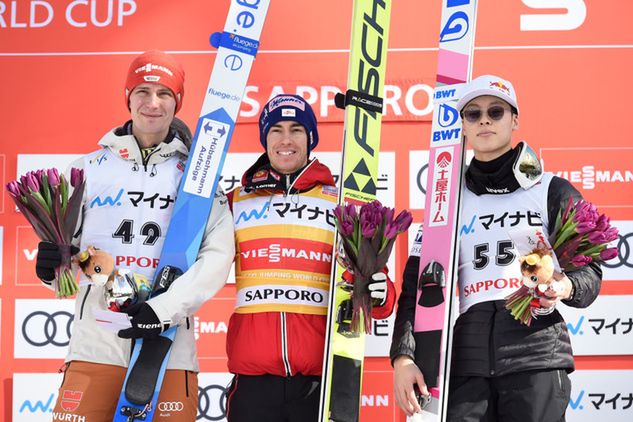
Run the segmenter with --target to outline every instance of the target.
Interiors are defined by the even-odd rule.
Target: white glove
[[[385,273],[381,272],[377,272],[371,276],[371,280],[372,279],[368,285],[368,288],[370,292],[370,296],[374,301],[377,306],[382,306],[386,303],[387,289],[387,277]]]

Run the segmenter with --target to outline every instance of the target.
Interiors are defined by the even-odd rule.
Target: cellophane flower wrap
[[[594,262],[600,263],[615,258],[619,252],[617,247],[609,247],[609,243],[618,238],[618,229],[611,226],[609,217],[604,214],[600,214],[593,204],[584,200],[580,200],[574,204],[571,197],[566,207],[557,216],[554,229],[549,241],[560,268],[564,272],[569,272]],[[533,289],[523,286],[506,298],[506,307],[517,320],[529,326],[535,317],[548,313],[548,308],[543,308],[540,304],[540,295]]]
[[[56,168],[31,171],[22,176],[17,180],[8,183],[6,188],[17,207],[31,225],[40,240],[53,242],[59,245],[62,257],[61,264],[56,270],[56,276],[52,283],[57,297],[63,298],[75,295],[79,290],[71,269],[71,239],[76,226],[81,208],[82,197],[85,184],[83,170],[72,167],[70,184],[73,188],[73,193],[69,196],[69,184],[65,176],[59,173]]]
[[[395,210],[384,206],[376,200],[361,206],[353,205],[337,206],[334,211],[336,225],[344,251],[344,256],[337,256],[340,263],[355,276],[352,294],[352,302],[353,310],[350,330],[357,332],[363,331],[371,334],[371,316],[372,304],[368,286],[371,281],[371,276],[385,267],[392,250],[397,235],[407,230],[413,220],[410,211],[403,210],[394,218]],[[361,325],[361,314],[363,319]]]

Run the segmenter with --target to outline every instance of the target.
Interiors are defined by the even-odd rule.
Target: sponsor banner
[[[379,152],[378,176],[376,184],[376,197],[384,206],[395,207],[395,185],[396,161],[394,152]],[[337,184],[340,176],[341,162],[341,152],[314,152],[313,155],[322,163],[329,167]]]
[[[0,225],[0,287],[3,283],[3,267],[4,247],[4,227]]]
[[[265,197],[261,196],[247,199],[235,206],[235,220],[241,229],[248,229],[254,226],[256,230],[262,230],[260,220],[265,220],[266,226],[270,226],[282,224],[287,224],[289,216],[297,220],[294,222],[296,233],[305,236],[311,232],[312,238],[322,241],[332,237],[331,231],[335,224],[333,209],[333,203],[328,200],[307,196],[302,197],[300,201],[294,201],[286,196],[280,195]]]
[[[15,286],[41,286],[42,284],[35,272],[35,264],[37,256],[37,250],[39,239],[30,225],[28,226],[20,226],[16,227],[16,244],[15,267]]]
[[[427,150],[409,150],[409,207],[411,210],[416,209],[424,209],[426,198],[426,190],[428,177],[429,151]],[[466,164],[468,164],[474,155],[472,150],[466,150]]]
[[[236,306],[240,312],[245,313],[267,311],[273,311],[302,312],[312,314],[320,314],[325,315],[327,312],[327,300],[329,296],[327,290],[313,287],[275,284],[267,284],[262,286],[256,285],[241,288],[237,291],[236,298]]]
[[[631,311],[633,307],[633,296],[627,295],[618,296],[614,295],[601,295],[587,308],[582,309],[568,307],[564,305],[557,307],[565,319],[571,338],[573,349],[575,355],[633,355],[633,317]]]
[[[226,193],[241,185],[241,180],[245,171],[252,166],[263,152],[241,153],[227,153],[225,160],[225,164],[222,169],[219,184]],[[260,145],[253,143],[254,146],[258,147]]]
[[[258,117],[267,101],[277,95],[286,93],[299,95],[305,98],[307,102],[311,104],[319,122],[344,122],[344,111],[336,107],[334,99],[336,94],[344,92],[344,80],[339,80],[328,82],[320,77],[321,85],[291,81],[282,85],[271,85],[266,81],[262,81],[256,85],[247,86],[239,115],[243,120],[256,122]],[[383,91],[383,108],[382,121],[413,120],[429,120],[432,112],[433,87],[419,80],[407,78],[402,80],[386,80]],[[429,75],[429,80],[433,79],[432,75]]]
[[[71,334],[75,300],[71,299],[66,300],[56,299],[16,299],[15,304],[14,335],[14,358],[46,359],[65,358]]]
[[[366,367],[363,374],[363,378],[361,396],[361,404],[359,421],[390,421],[395,420],[395,400],[393,396],[393,373],[389,364],[386,370],[373,370]]]
[[[26,173],[26,172],[40,169],[57,168],[60,173],[65,173],[72,162],[82,156],[81,154],[17,154],[17,167],[16,178],[18,178]]]
[[[234,374],[224,372],[208,373],[198,373],[198,384],[199,400],[197,420],[206,421],[226,421],[226,417],[227,391]]]
[[[197,353],[199,361],[204,366],[205,361],[214,360],[222,360],[226,359],[226,336],[230,317],[234,309],[235,299],[232,293],[230,298],[224,298],[214,297],[203,305],[196,313],[194,320],[194,333],[197,344]]]
[[[148,38],[153,40],[153,45],[164,45],[166,49],[209,49],[202,36],[211,28],[222,29],[225,13],[221,10],[214,10],[208,3],[201,0],[190,0],[188,8],[182,8],[168,0],[120,0],[115,2],[103,0],[66,2],[47,1],[32,2],[6,2],[0,20],[0,27],[7,38],[5,51],[57,51],[60,46],[54,42],[59,39],[73,39],[73,50],[92,51],[95,45],[117,51],[129,48],[128,37],[110,35],[128,33],[132,36],[146,33]],[[478,37],[483,45],[499,45],[499,40],[508,45],[562,44],[566,43],[591,44],[632,43],[633,36],[627,32],[613,30],[627,27],[627,16],[633,15],[633,5],[625,1],[609,2],[603,7],[588,7],[588,0],[553,0],[545,2],[534,0],[522,0],[514,2],[502,2],[498,5],[481,2],[478,13]],[[349,34],[343,31],[349,26],[347,14],[331,14],[331,7],[323,6],[323,1],[307,5],[302,10],[303,15],[310,18],[295,22],[291,19],[296,11],[287,1],[274,11],[280,20],[287,21],[283,31],[269,32],[264,49],[259,53],[277,53],[281,50],[301,52],[305,49],[327,52],[333,49],[342,50],[348,46]],[[437,28],[440,16],[440,4],[429,4],[421,14],[409,3],[396,4],[392,8],[392,28],[406,28],[408,36],[395,37],[389,47],[408,47],[407,42],[414,38],[421,47],[437,47],[437,33],[427,28]],[[188,22],[187,28],[176,37],[161,29],[169,18],[181,22]],[[328,21],[332,30],[320,33],[316,36],[307,31],[316,28],[311,23]],[[152,21],[160,24],[152,26]]]
[[[388,357],[391,343],[395,319],[395,306],[394,308],[394,313],[386,319],[380,320],[372,319],[372,335],[365,335],[365,357]],[[401,277],[395,277],[392,275],[397,281]]]
[[[242,242],[241,251],[242,257],[240,261],[242,271],[265,269],[276,269],[298,271],[305,271],[328,274],[333,261],[333,255],[331,247],[327,248],[327,244],[310,240],[298,239],[270,238],[265,240],[261,239],[250,240]]]
[[[627,422],[633,420],[633,384],[631,380],[633,376],[633,370],[577,370],[569,375],[572,382],[572,388],[570,400],[566,415],[566,419],[570,422],[592,422],[596,421]]]
[[[416,150],[411,150],[409,153],[409,205],[410,210],[417,209],[424,209],[426,198],[426,190],[428,177],[429,151],[427,150],[420,151]]]
[[[570,181],[583,195],[585,199],[592,202],[604,212],[608,212],[608,208],[619,207],[630,207],[630,200],[633,196],[633,170],[630,164],[633,160],[633,147],[625,147],[612,148],[604,147],[579,147],[577,148],[541,148],[541,155],[546,165],[547,170]]]
[[[365,356],[372,357],[388,357],[390,348],[394,325],[397,305],[395,305],[392,315],[386,319],[380,320],[373,319],[372,324],[372,335],[365,335]],[[395,246],[394,250],[389,258],[387,265],[389,272],[389,278],[395,283],[402,283],[402,272],[404,269],[404,262],[406,262],[406,257],[401,259],[402,266],[397,273]]]
[[[0,153],[0,186],[6,186],[9,181],[7,178],[6,169],[6,155]],[[6,195],[0,195],[0,213],[5,213],[5,199]]]
[[[421,248],[422,234],[420,230],[422,226],[423,222],[413,222],[408,230],[408,247],[407,249],[408,253],[407,258],[411,255],[419,256],[420,254]]]
[[[619,248],[619,252],[618,256],[602,264],[603,276],[603,280],[633,280],[633,221],[628,220],[624,221],[611,221],[611,224],[619,230],[619,237],[617,241],[610,244]],[[608,210],[605,211],[608,215]]]
[[[57,399],[58,391],[63,378],[63,374],[53,373],[15,373],[13,376],[13,391],[12,416],[14,422],[50,422],[53,410]],[[69,413],[70,419],[65,419],[59,416],[57,420],[74,420]]]

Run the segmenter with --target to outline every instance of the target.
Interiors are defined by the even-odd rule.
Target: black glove
[[[49,282],[55,278],[55,269],[61,265],[61,254],[59,246],[53,242],[45,241],[41,241],[38,245],[38,250],[36,262],[36,274],[42,281]]]
[[[130,306],[125,312],[132,317],[131,320],[132,327],[118,332],[118,336],[122,338],[156,338],[163,330],[163,325],[151,307],[151,306],[144,302]],[[169,329],[169,324],[165,324],[164,330]]]
[[[50,283],[55,277],[55,269],[60,266],[62,257],[59,245],[49,241],[41,241],[38,245],[38,250],[36,262],[36,274],[42,281]],[[77,247],[71,246],[70,251],[72,256],[73,255],[80,251]]]

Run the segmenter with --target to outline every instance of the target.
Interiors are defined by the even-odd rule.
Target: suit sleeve
[[[186,317],[194,314],[202,304],[215,295],[225,284],[235,255],[233,218],[230,212],[226,195],[219,190],[215,197],[211,212],[207,222],[201,245],[196,261],[185,273],[175,280],[166,292],[152,299],[147,302],[152,308],[160,320],[171,325],[182,323]]]
[[[413,334],[415,315],[419,266],[420,259],[419,254],[419,243],[418,247],[414,244],[414,249],[408,259],[403,273],[402,290],[398,302],[390,352],[390,358],[392,363],[398,356],[405,355],[414,359],[416,346]],[[416,242],[421,240],[421,233],[418,233],[418,238]]]

